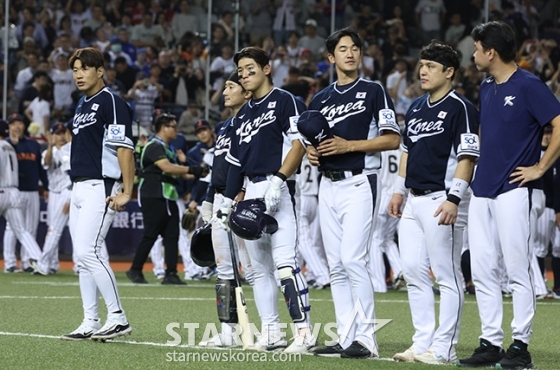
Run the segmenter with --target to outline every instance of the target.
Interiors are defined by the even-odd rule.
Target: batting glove
[[[228,223],[233,201],[230,198],[224,197],[220,209],[216,214],[216,218],[221,228],[225,229],[223,230],[229,231],[229,227]]]
[[[273,213],[278,211],[278,207],[280,202],[281,194],[281,187],[284,181],[279,177],[275,175],[269,180],[269,184],[267,189],[264,194],[264,197],[267,211]]]
[[[212,220],[213,205],[212,203],[205,201],[203,201],[201,209],[201,216],[204,223],[208,223]]]

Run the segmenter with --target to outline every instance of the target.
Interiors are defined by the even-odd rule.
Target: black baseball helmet
[[[237,203],[231,214],[229,221],[230,229],[238,236],[247,240],[255,240],[260,239],[264,233],[274,234],[278,229],[278,224],[275,218],[265,213],[267,207],[262,199],[249,199]]]
[[[203,267],[207,267],[215,265],[215,257],[212,240],[211,233],[212,235],[211,223],[208,223],[195,230],[192,237],[191,244],[190,252],[193,262],[199,266]]]

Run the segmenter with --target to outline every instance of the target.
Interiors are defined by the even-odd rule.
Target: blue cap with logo
[[[264,233],[273,234],[278,230],[278,224],[275,218],[265,213],[266,209],[266,205],[262,199],[249,199],[237,203],[230,216],[229,222],[229,226],[236,235],[247,240],[256,240],[261,238]]]
[[[334,137],[328,122],[321,112],[317,110],[307,110],[300,115],[297,122],[298,131],[315,147],[316,147],[323,141]]]

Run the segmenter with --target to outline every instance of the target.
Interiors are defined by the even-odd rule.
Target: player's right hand
[[[404,197],[403,195],[394,193],[388,206],[388,212],[389,216],[396,218],[400,218],[402,215],[402,206],[404,202]]]
[[[319,160],[319,154],[316,148],[312,146],[307,146],[306,150],[308,159],[309,159],[310,164],[314,166],[318,166],[320,165]]]
[[[210,222],[212,218],[213,204],[209,202],[205,201],[203,201],[201,209],[201,216],[204,223],[208,223]]]
[[[121,211],[125,209],[125,205],[129,202],[131,197],[130,194],[127,194],[122,192],[114,196],[110,196],[106,198],[106,203],[108,203],[110,208],[113,210],[117,211]]]
[[[219,223],[220,227],[227,231],[229,231],[229,227],[228,223],[233,201],[232,199],[225,197],[224,197],[221,205],[219,210],[216,215],[216,219]]]

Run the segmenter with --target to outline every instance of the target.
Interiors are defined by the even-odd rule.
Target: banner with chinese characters
[[[106,242],[109,254],[113,256],[130,256],[134,255],[143,233],[143,216],[136,200],[132,200],[127,205],[125,211],[117,212],[106,238]],[[47,231],[47,216],[46,205],[41,197],[40,218],[37,234],[37,241],[42,248]],[[72,243],[69,232],[68,227],[65,227],[59,243],[59,253],[71,255],[72,251]],[[5,223],[5,219],[0,216],[0,251],[3,251]]]

